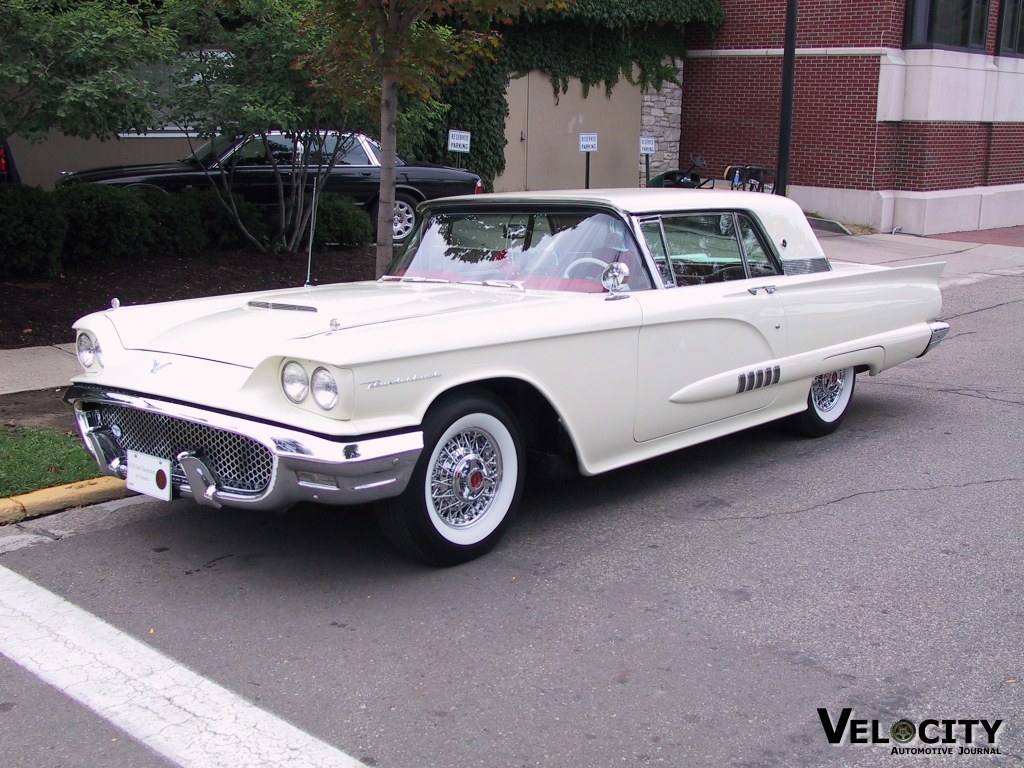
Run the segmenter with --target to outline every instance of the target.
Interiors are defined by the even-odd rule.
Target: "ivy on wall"
[[[427,141],[400,143],[407,155],[449,164],[455,161],[447,150],[447,128],[472,131],[471,152],[461,161],[479,173],[489,187],[504,168],[505,126],[509,110],[505,94],[510,79],[537,70],[551,78],[555,98],[566,91],[573,78],[581,81],[586,95],[590,88],[602,85],[609,94],[621,78],[644,87],[656,87],[675,78],[677,71],[671,60],[685,56],[684,27],[696,23],[717,27],[725,17],[718,0],[576,0],[564,10],[525,15],[515,24],[502,30],[502,45],[496,61],[478,64],[467,78],[446,88],[441,99],[448,104],[447,125]]]

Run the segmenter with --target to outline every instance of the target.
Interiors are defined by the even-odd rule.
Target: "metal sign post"
[[[598,133],[581,133],[579,136],[579,151],[585,154],[585,188],[590,189],[590,154],[598,150]]]

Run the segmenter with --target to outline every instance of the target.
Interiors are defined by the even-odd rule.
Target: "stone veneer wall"
[[[657,151],[650,158],[651,177],[679,167],[680,159],[680,126],[682,106],[682,87],[673,83],[664,83],[659,90],[647,89],[642,96],[641,125],[640,136],[653,136],[656,140]],[[640,156],[639,169],[639,186],[644,186],[646,167],[644,156]]]

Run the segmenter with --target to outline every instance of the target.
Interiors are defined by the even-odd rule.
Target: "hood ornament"
[[[171,361],[159,362],[158,360],[154,360],[151,368],[150,373],[155,373],[164,368],[171,365],[172,363]]]

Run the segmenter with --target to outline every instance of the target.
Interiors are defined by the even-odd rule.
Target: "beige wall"
[[[580,81],[571,82],[569,91],[556,100],[550,79],[536,72],[510,82],[508,93],[510,113],[506,129],[506,171],[495,180],[495,191],[514,191],[568,188],[583,188],[585,181],[585,154],[579,151],[579,133],[595,133],[599,135],[598,151],[591,153],[590,187],[637,187],[642,90],[638,87],[621,80],[608,98],[603,86],[592,88],[585,99]]]
[[[191,153],[187,139],[180,136],[153,136],[124,138],[107,141],[72,139],[54,131],[44,143],[32,144],[19,137],[11,137],[9,141],[22,182],[29,185],[52,189],[61,171],[71,171],[100,166],[168,161],[182,158]]]
[[[620,80],[609,98],[603,86],[591,88],[585,99],[580,81],[572,81],[568,92],[556,99],[550,80],[538,72],[511,81],[508,90],[510,114],[506,127],[506,171],[495,180],[495,191],[512,191],[581,188],[585,185],[585,155],[579,151],[579,133],[598,133],[599,149],[591,154],[590,187],[635,187],[639,185],[638,162],[642,104],[642,89]],[[61,172],[100,166],[167,161],[186,157],[191,151],[185,137],[157,135],[122,138],[104,142],[72,139],[55,132],[45,143],[31,144],[16,136],[10,142],[23,183],[52,189]]]

